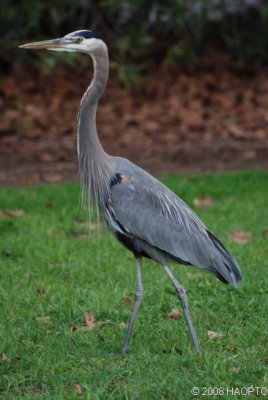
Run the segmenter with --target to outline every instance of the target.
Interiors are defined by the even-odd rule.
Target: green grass
[[[135,325],[128,355],[112,356],[120,346],[125,332],[119,324],[127,321],[131,308],[129,301],[133,294],[136,282],[134,261],[131,253],[121,247],[105,229],[100,228],[99,235],[93,225],[89,231],[81,222],[78,210],[79,188],[77,184],[47,185],[18,189],[2,188],[0,194],[0,209],[23,209],[25,214],[21,217],[8,216],[0,218],[0,397],[7,399],[22,399],[43,398],[62,399],[79,397],[75,384],[79,384],[83,392],[81,399],[168,399],[215,398],[211,396],[191,396],[191,387],[223,387],[268,386],[268,329],[267,325],[268,307],[268,173],[259,171],[235,173],[194,175],[187,177],[172,175],[162,180],[190,204],[193,199],[207,194],[213,198],[214,206],[196,211],[210,228],[230,249],[240,264],[244,279],[237,289],[224,285],[213,276],[188,266],[174,266],[173,270],[187,291],[192,316],[199,338],[201,351],[197,354],[193,351],[184,319],[172,320],[166,317],[172,308],[180,308],[172,287],[160,267],[152,261],[144,260],[144,280],[145,296]],[[111,320],[97,329],[72,331],[71,324],[76,323],[82,325],[84,311],[91,311],[99,321]],[[231,241],[229,233],[238,228],[252,233],[252,240],[244,245]],[[207,330],[222,333],[222,337],[209,341]],[[224,394],[216,398],[243,398]]]

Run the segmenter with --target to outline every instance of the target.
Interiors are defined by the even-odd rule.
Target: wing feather
[[[179,198],[165,186],[149,175],[150,179],[146,175],[142,180],[135,176],[132,176],[111,188],[111,204],[115,218],[130,234],[152,246],[156,247],[172,256],[185,262],[207,268],[210,266],[214,248],[206,230],[205,226],[189,207]]]

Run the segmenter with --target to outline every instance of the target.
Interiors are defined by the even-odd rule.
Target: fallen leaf
[[[0,209],[0,217],[23,217],[25,214],[24,210],[19,209],[15,210],[6,209],[2,209],[1,211]]]
[[[74,384],[74,387],[78,395],[82,395],[83,393],[82,389],[80,385],[81,384]]]
[[[204,208],[209,207],[213,205],[214,205],[214,203],[213,199],[209,196],[201,196],[203,197],[193,199],[192,204],[197,208]]]
[[[209,339],[211,340],[222,337],[223,335],[223,334],[216,332],[212,331],[208,331],[207,334]]]
[[[72,323],[71,326],[71,330],[73,331],[77,330],[81,328],[81,325],[78,323]]]
[[[32,387],[31,389],[31,393],[39,396],[44,396],[45,394],[45,386],[44,386],[40,388],[38,387]]]
[[[43,316],[39,317],[36,317],[35,320],[39,322],[48,323],[50,321],[50,317],[48,316]]]
[[[239,229],[235,229],[237,230],[232,231],[230,235],[230,237],[233,241],[237,243],[244,244],[252,240],[252,234],[249,232],[244,231]]]
[[[73,331],[78,330],[82,331],[86,331],[94,329],[97,329],[104,324],[112,322],[110,320],[106,320],[102,321],[101,320],[97,321],[95,318],[94,314],[93,314],[90,312],[84,312],[84,320],[85,324],[83,325],[80,324],[75,322],[71,324],[71,330]]]
[[[84,312],[84,319],[86,326],[90,326],[95,323],[95,316],[90,312]]]
[[[8,355],[6,353],[2,353],[0,356],[0,360],[5,361],[9,360],[8,359]]]
[[[231,366],[229,370],[231,371],[229,372],[232,372],[236,374],[239,373],[240,369],[240,367]]]
[[[122,322],[119,323],[119,327],[120,329],[124,329],[127,328],[127,324],[126,323],[122,321]]]
[[[172,309],[170,313],[169,312],[168,316],[170,319],[174,319],[176,320],[180,318],[182,314],[181,313],[180,311],[176,309]]]
[[[88,227],[89,223],[89,222],[85,220],[81,217],[78,214],[74,219],[76,223],[83,227]]]

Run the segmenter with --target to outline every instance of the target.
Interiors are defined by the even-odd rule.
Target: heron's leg
[[[120,352],[123,353],[127,351],[135,319],[137,313],[144,293],[143,288],[142,280],[141,263],[141,257],[136,257],[137,280],[137,284],[134,299],[134,303],[133,308],[128,324],[127,329],[122,347],[121,346]]]
[[[188,327],[191,337],[192,341],[194,347],[197,352],[199,351],[199,347],[196,332],[192,322],[188,306],[186,292],[185,290],[177,280],[171,270],[166,266],[164,266],[164,269],[168,276],[172,282],[176,290],[179,299],[182,305],[184,313]]]

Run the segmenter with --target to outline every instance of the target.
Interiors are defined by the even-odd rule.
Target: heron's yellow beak
[[[65,45],[70,43],[70,41],[69,41],[64,38],[58,38],[56,39],[48,40],[36,42],[20,45],[19,48],[32,49],[47,49],[51,50],[56,49],[54,50],[60,49],[65,47]]]

